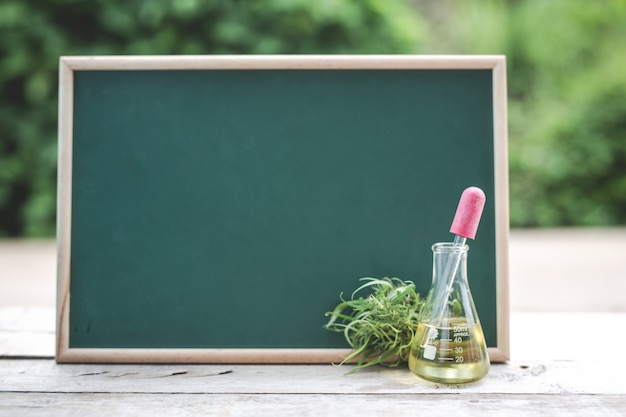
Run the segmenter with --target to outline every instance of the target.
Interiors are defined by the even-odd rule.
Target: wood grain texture
[[[503,58],[497,62],[493,69],[493,95],[494,117],[494,185],[496,193],[503,197],[495,202],[496,224],[497,242],[509,242],[509,200],[508,191],[509,187],[508,170],[508,117],[507,94],[506,62]],[[488,352],[492,361],[507,361],[510,357],[510,319],[509,278],[496,281],[497,309],[498,349]],[[509,277],[509,246],[496,245],[496,277]]]
[[[351,366],[315,365],[133,365],[91,364],[57,365],[51,360],[2,360],[0,364],[2,371],[2,382],[0,392],[113,393],[263,394],[418,394],[441,393],[510,394],[600,394],[626,395],[626,385],[614,383],[615,375],[626,373],[626,365],[607,362],[520,362],[492,365],[490,372],[484,379],[474,384],[450,385],[429,383],[412,374],[405,366],[394,368],[376,367],[348,375]]]
[[[412,416],[417,414],[467,416],[587,416],[591,415],[626,416],[626,386],[611,381],[615,375],[624,374],[625,366],[602,362],[522,362],[493,366],[488,376],[478,383],[467,385],[445,385],[428,383],[411,374],[406,368],[398,369],[374,368],[348,376],[343,373],[351,368],[324,365],[57,365],[51,360],[1,360],[0,365],[0,414],[9,416],[70,415],[122,416],[163,415],[187,416],[202,415],[248,416],[313,415],[379,415]]]
[[[56,325],[57,339],[55,349],[57,353],[63,351],[68,348],[69,308],[70,269],[71,243],[72,185],[73,150],[72,141],[73,134],[74,70],[61,57],[59,65],[59,98],[58,121],[58,168],[57,209],[57,285],[56,296],[57,314]]]
[[[484,69],[493,68],[505,62],[505,57],[500,55],[342,55],[214,55],[206,56],[196,55],[192,56],[88,56],[61,57],[61,62],[74,70],[120,69],[124,70],[177,69],[185,70],[192,69],[355,69],[367,68],[372,69]]]
[[[535,395],[523,394],[512,396],[490,394],[477,396],[472,394],[442,395],[438,394],[406,395],[399,394],[383,395],[302,394],[294,395],[222,394],[172,394],[167,396],[151,394],[96,394],[84,395],[72,393],[66,394],[32,393],[27,395],[19,393],[0,393],[0,414],[14,417],[29,416],[69,416],[82,415],[115,417],[153,415],[184,416],[301,416],[330,416],[334,415],[351,416],[377,415],[384,416],[414,416],[418,415],[463,417],[468,416],[547,416],[551,417],[568,416],[625,416],[626,401],[622,395],[567,395],[556,398],[552,395]]]

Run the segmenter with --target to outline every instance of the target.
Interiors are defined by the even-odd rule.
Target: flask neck
[[[470,248],[466,245],[457,245],[450,243],[438,243],[433,246],[433,279],[431,289],[420,312],[420,321],[437,326],[443,323],[449,323],[451,318],[465,318],[466,325],[472,325],[478,322],[477,317],[471,296],[467,276],[467,253]]]
[[[441,243],[437,243],[432,246],[433,256],[433,270],[432,283],[435,284],[441,279],[448,279],[451,277],[443,277],[450,269],[451,262],[455,264],[455,273],[453,279],[455,281],[460,280],[467,281],[467,254],[469,250],[469,246],[465,244],[461,245],[456,245],[449,242],[443,242]]]

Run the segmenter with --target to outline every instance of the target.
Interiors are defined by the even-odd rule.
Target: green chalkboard
[[[470,243],[468,277],[489,346],[506,355],[503,323],[505,274],[502,264],[506,251],[506,161],[501,161],[506,142],[505,125],[502,94],[493,74],[503,70],[503,57],[430,59],[379,57],[200,57],[62,58],[61,65],[59,264],[59,361],[239,361],[243,362],[318,361],[347,347],[342,335],[324,331],[325,312],[335,307],[340,292],[349,293],[359,285],[358,278],[392,276],[414,281],[422,295],[429,290],[432,266],[431,244],[452,239],[448,231],[461,191],[471,184],[483,188],[488,200],[476,241]]]

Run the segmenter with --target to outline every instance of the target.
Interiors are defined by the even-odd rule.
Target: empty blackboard
[[[482,187],[488,199],[478,236],[470,245],[468,276],[493,361],[508,359],[507,240],[508,235],[505,60],[499,56],[172,56],[164,57],[62,57],[60,64],[58,275],[58,362],[331,362],[348,353],[342,335],[324,331],[325,312],[335,307],[341,292],[349,294],[363,277],[396,277],[414,281],[423,295],[431,285],[431,244],[452,239],[448,231],[461,191],[471,185]]]

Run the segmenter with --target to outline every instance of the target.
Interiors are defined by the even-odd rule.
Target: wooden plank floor
[[[404,369],[377,368],[350,375],[343,374],[348,368],[329,365],[198,365],[183,366],[161,365],[57,365],[51,360],[5,360],[0,361],[0,416],[73,415],[122,416],[153,415],[222,415],[228,416],[327,415],[382,415],[405,416],[425,415],[538,416],[626,416],[626,387],[618,378],[626,371],[625,366],[607,362],[516,362],[494,365],[485,380],[469,385],[444,385],[427,383]]]
[[[163,416],[230,416],[234,417],[295,416],[301,417],[346,416],[413,416],[417,415],[462,417],[467,416],[522,417],[531,416],[561,417],[624,416],[623,399],[619,396],[561,395],[556,402],[553,395],[526,394],[517,396],[460,394],[450,395],[435,394],[415,395],[389,394],[328,395],[312,394],[290,395],[196,395],[184,394],[152,395],[130,394],[68,394],[58,395],[34,392],[27,400],[22,396],[14,394],[0,394],[0,414],[13,417],[31,416],[93,416],[130,417],[146,415]]]
[[[478,383],[446,385],[427,382],[414,375],[404,365],[396,368],[377,367],[347,375],[351,366],[317,365],[240,365],[234,364],[216,365],[76,364],[58,365],[50,360],[22,359],[3,359],[2,363],[2,392],[35,392],[55,394],[76,393],[155,394],[159,393],[245,395],[266,394],[318,394],[322,395],[393,394],[498,394],[502,395],[521,394],[549,394],[626,395],[626,384],[616,381],[615,372],[626,368],[609,361],[528,361],[493,364],[488,375]],[[584,378],[580,378],[580,369],[584,369]]]

